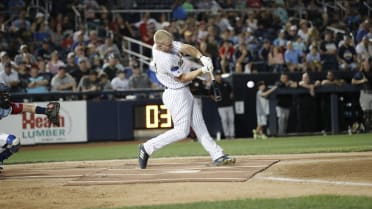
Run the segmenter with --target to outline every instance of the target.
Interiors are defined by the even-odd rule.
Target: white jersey
[[[155,64],[156,74],[159,81],[166,87],[172,89],[177,89],[182,88],[188,85],[190,83],[184,83],[178,80],[177,77],[186,72],[190,72],[190,68],[185,65],[183,58],[180,52],[180,47],[181,49],[182,44],[181,42],[173,41],[172,46],[172,51],[168,53],[156,49],[156,45],[155,43],[152,49],[153,60]]]

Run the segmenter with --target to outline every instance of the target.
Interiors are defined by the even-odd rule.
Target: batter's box
[[[133,164],[128,164],[122,168],[116,168],[102,169],[94,173],[87,174],[77,178],[64,185],[71,186],[107,185],[109,185],[143,183],[161,183],[184,182],[244,182],[251,178],[258,173],[268,168],[272,165],[278,162],[278,160],[250,160],[248,159],[240,160],[233,166],[223,166],[219,167],[207,165],[205,164],[205,160],[201,159],[200,161],[186,162],[167,163],[153,162],[149,165],[148,169],[142,170],[138,168]]]

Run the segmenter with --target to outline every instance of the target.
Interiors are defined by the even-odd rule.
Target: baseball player
[[[4,118],[11,114],[19,114],[25,112],[40,114],[45,114],[52,123],[59,126],[59,112],[60,104],[57,102],[51,102],[45,107],[36,106],[32,104],[14,103],[9,100],[9,95],[8,93],[10,88],[4,84],[0,82],[0,119]],[[13,154],[19,150],[20,146],[20,139],[13,135],[12,134],[0,133],[0,172],[2,168],[3,161],[9,158]]]
[[[224,154],[222,148],[215,143],[208,132],[202,114],[200,106],[195,102],[195,98],[190,91],[188,84],[199,75],[212,72],[213,68],[212,62],[210,58],[202,55],[200,51],[193,46],[179,42],[173,40],[173,36],[168,32],[164,30],[158,30],[154,35],[154,45],[152,49],[153,59],[155,65],[156,75],[158,79],[166,88],[162,96],[163,102],[170,112],[174,124],[174,128],[140,145],[138,155],[139,165],[141,169],[145,169],[149,158],[154,152],[167,145],[187,137],[189,133],[190,127],[193,129],[198,139],[204,148],[210,155],[213,161],[216,166],[227,165],[233,165],[236,160]],[[185,66],[182,55],[189,55],[199,59],[204,66],[194,71]]]

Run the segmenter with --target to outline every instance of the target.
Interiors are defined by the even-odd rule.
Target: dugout
[[[279,89],[272,93],[269,98],[270,102],[270,113],[276,113],[275,108],[277,101],[277,97],[281,95],[290,95],[292,99],[290,110],[290,114],[287,133],[304,135],[318,133],[324,130],[331,133],[338,133],[346,130],[352,121],[360,120],[362,114],[358,100],[360,88],[347,84],[340,86],[322,86],[315,89],[316,97],[310,96],[309,91],[301,87],[293,89]],[[257,82],[263,80],[266,82],[269,87],[275,84],[279,79],[280,74],[272,73],[263,73],[259,74],[235,74],[230,78],[233,85],[235,101],[240,101],[240,105],[244,106],[239,108],[245,111],[236,114],[235,121],[236,137],[246,137],[252,135],[251,130],[256,127],[256,97],[257,87],[247,88],[246,84],[249,81]],[[276,135],[277,129],[276,114],[270,114],[268,124],[271,135]],[[353,76],[353,72],[335,72],[336,77],[344,79],[346,83],[350,83]],[[326,76],[326,72],[322,73],[309,73],[312,80],[323,80]],[[290,80],[297,81],[301,80],[301,73],[288,73]]]

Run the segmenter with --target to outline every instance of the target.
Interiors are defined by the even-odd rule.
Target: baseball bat
[[[212,84],[213,93],[215,100],[216,102],[217,100],[217,102],[222,100],[222,97],[221,92],[219,88],[217,86],[214,75],[212,71],[210,71],[210,74],[212,82],[211,86]]]

